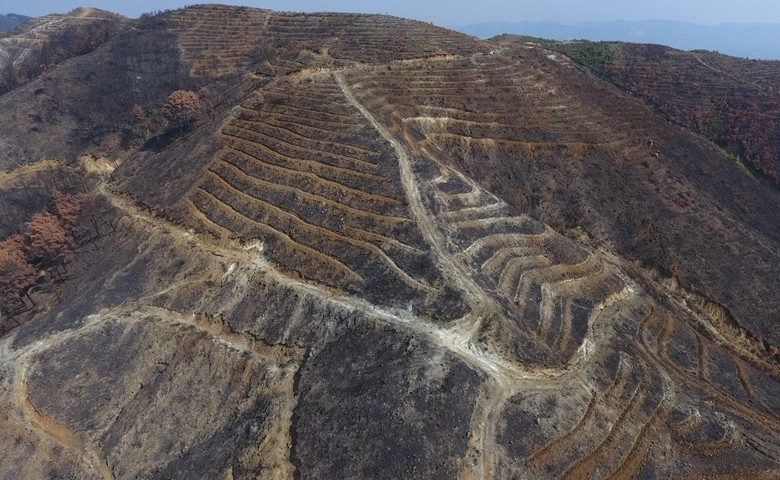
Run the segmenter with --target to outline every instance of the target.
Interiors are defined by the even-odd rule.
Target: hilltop
[[[0,369],[1,476],[103,478],[397,478],[776,477],[780,469],[780,374],[777,277],[780,260],[780,194],[769,170],[741,165],[690,120],[717,114],[743,155],[776,145],[778,135],[766,127],[776,86],[775,66],[664,50],[657,77],[644,46],[599,45],[594,53],[580,45],[517,41],[491,43],[421,22],[380,15],[322,13],[300,14],[203,4],[133,20],[88,8],[31,22],[0,39],[4,85],[0,99],[0,261],[17,268],[1,270]],[[715,102],[703,113],[691,93],[670,95],[666,68],[694,83],[730,91],[734,102],[757,101],[739,117]]]

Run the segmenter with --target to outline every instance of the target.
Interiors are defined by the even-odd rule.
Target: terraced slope
[[[176,10],[165,19],[171,22],[179,36],[179,47],[182,53],[182,57],[190,63],[192,73],[198,75],[206,74],[217,77],[233,72],[249,63],[249,55],[253,48],[259,44],[264,36],[264,30],[271,12],[265,10],[245,8],[238,9],[216,5],[204,5],[193,9]]]
[[[209,222],[223,227],[211,230],[215,237],[248,231],[241,223],[219,224],[217,218],[248,223],[249,214],[261,215],[259,238],[271,239],[281,234],[261,232],[263,227],[275,221],[263,201],[240,216],[207,206],[208,189],[228,188],[212,178],[215,169],[224,169],[226,177],[239,160],[222,157],[240,142],[264,147],[237,155],[245,165],[261,160],[264,172],[281,167],[325,178],[332,164],[311,163],[310,150],[279,155],[280,150],[302,145],[317,146],[323,159],[337,151],[355,154],[338,130],[346,124],[373,134],[386,176],[394,182],[394,191],[364,178],[372,193],[399,199],[403,211],[362,198],[363,208],[378,207],[376,215],[396,215],[418,226],[417,248],[429,251],[443,278],[453,282],[470,310],[441,326],[422,316],[408,319],[410,331],[428,336],[486,376],[477,393],[468,444],[459,474],[467,477],[558,476],[573,478],[646,475],[651,471],[690,475],[722,472],[726,465],[698,461],[698,456],[712,448],[745,462],[734,474],[775,475],[777,468],[733,435],[756,436],[763,444],[777,432],[776,408],[767,394],[776,383],[777,367],[753,344],[737,347],[738,355],[724,351],[717,342],[728,342],[705,308],[693,311],[680,302],[676,288],[652,293],[641,286],[649,279],[605,253],[583,247],[517,210],[428,151],[445,152],[432,127],[450,120],[416,117],[397,121],[398,112],[422,102],[428,112],[458,112],[447,104],[447,93],[408,100],[394,96],[398,110],[370,86],[374,70],[362,68],[331,73],[303,74],[285,85],[285,95],[272,86],[265,90],[262,105],[244,104],[224,126],[221,135],[226,146],[188,199]],[[499,123],[460,119],[469,130],[467,142],[491,138],[496,143],[542,143],[544,132],[530,129],[524,137]],[[579,131],[564,123],[560,131],[587,142],[558,141],[572,149],[606,145],[617,150],[624,144],[641,151],[627,139],[606,140],[599,130],[582,128],[594,120],[583,110]],[[296,245],[289,256],[314,266],[304,277],[364,297],[368,290],[325,277],[315,255]],[[528,440],[524,418],[538,410],[537,398],[543,398],[551,425],[568,424],[567,431],[556,436],[550,431]],[[284,205],[284,212],[297,218],[310,211],[306,199],[315,191],[327,196],[332,188],[300,177],[297,201]],[[688,362],[686,345],[693,336],[698,342],[700,369],[690,373],[678,365]],[[400,85],[416,82],[414,95],[425,95],[424,80],[395,74],[385,76]],[[759,390],[753,387],[744,370],[748,364],[764,372]],[[718,379],[705,379],[710,350],[717,352]],[[697,406],[703,395],[719,398],[718,407],[704,410]],[[287,136],[280,139],[274,118],[287,117]],[[280,176],[273,182],[266,180],[264,194],[290,182]],[[441,72],[431,68],[431,90],[442,88]],[[229,202],[240,204],[240,185],[234,182]],[[320,213],[344,208],[329,197]],[[329,98],[326,109],[307,104],[313,98]],[[271,262],[294,268],[290,260],[270,254]],[[483,58],[441,61],[445,63],[473,64]],[[329,233],[309,230],[325,246]],[[736,417],[744,423],[739,427],[719,419]],[[452,138],[464,138],[455,119]],[[345,265],[361,263],[336,252]],[[324,180],[342,182],[336,192],[348,182],[337,175]],[[673,461],[666,442],[673,431]],[[566,384],[568,388],[555,395],[548,389]],[[339,111],[351,124],[332,116]],[[510,76],[511,87],[524,84]],[[250,183],[244,183],[244,191],[255,191]],[[473,68],[476,78],[485,71]]]
[[[450,164],[485,185],[515,209],[538,217],[560,231],[583,229],[594,239],[607,239],[623,254],[661,268],[684,283],[724,305],[753,331],[772,331],[771,321],[780,306],[764,281],[749,281],[756,269],[770,275],[778,252],[773,245],[780,232],[771,212],[777,196],[752,182],[709,145],[694,140],[650,114],[642,104],[595,80],[562,55],[535,47],[520,47],[499,54],[394,65],[389,68],[351,70],[344,76],[353,84],[360,100],[398,134],[417,155]],[[754,261],[747,264],[726,253],[729,244]],[[703,255],[699,248],[704,244],[723,254]],[[705,232],[718,238],[717,243],[691,232]],[[747,284],[735,285],[729,280],[734,273]],[[686,144],[685,150],[670,146],[672,141]],[[735,288],[744,289],[741,295],[735,295]],[[743,188],[757,193],[744,195]]]
[[[239,9],[217,5],[203,5],[172,12],[166,17],[180,37],[179,43],[184,59],[192,64],[192,74],[203,76],[218,76],[234,73],[237,69],[261,67],[265,61],[273,66],[266,72],[283,73],[335,62],[383,63],[389,59],[410,59],[479,51],[482,46],[479,41],[430,24],[396,17],[370,15],[325,13],[303,14],[284,13],[248,8]]]
[[[633,300],[630,308],[645,317],[624,318],[611,326],[598,322],[599,335],[615,335],[609,348],[594,347],[594,362],[604,368],[593,373],[596,383],[567,388],[581,391],[541,392],[512,399],[506,409],[506,426],[498,433],[508,454],[504,468],[507,476],[520,474],[530,467],[540,475],[552,475],[562,478],[616,477],[625,478],[654,474],[663,477],[703,478],[727,471],[732,479],[743,475],[767,478],[777,474],[776,464],[751,447],[758,444],[761,452],[774,449],[765,442],[777,432],[777,406],[768,407],[766,392],[751,396],[757,391],[739,371],[746,365],[739,358],[708,341],[685,321],[679,321],[645,302]],[[547,437],[518,434],[533,424],[544,425],[556,420],[552,412],[568,399],[580,397],[577,413],[562,433]],[[709,377],[707,372],[715,363],[719,378]],[[674,460],[664,465],[659,459],[669,454]],[[728,461],[739,462],[739,467],[728,466]],[[726,417],[733,419],[725,424],[718,419]],[[711,399],[701,404],[702,396]]]
[[[264,254],[278,264],[307,278],[351,292],[362,291],[370,297],[389,302],[405,301],[430,294],[441,288],[441,280],[410,212],[399,181],[399,170],[391,151],[355,108],[348,103],[339,87],[330,75],[312,75],[292,85],[282,82],[266,89],[261,100],[253,99],[240,106],[222,128],[219,137],[223,145],[185,200],[186,208],[202,221],[200,226],[218,237],[238,237],[245,241],[257,238],[263,242]]]
[[[327,14],[301,15],[219,6],[198,6],[142,20],[138,30],[163,40],[184,79],[217,88],[213,109],[190,129],[169,130],[142,146],[130,146],[120,167],[84,168],[95,191],[114,208],[116,231],[83,250],[55,291],[31,291],[35,304],[0,341],[0,457],[0,476],[187,478],[776,478],[780,473],[780,370],[773,327],[779,301],[773,282],[780,259],[776,193],[744,175],[708,142],[664,121],[638,102],[556,52],[523,45],[486,55],[478,41],[420,23],[380,16]],[[23,168],[0,177],[0,189],[13,186],[37,169]],[[35,163],[43,171],[57,162]]]

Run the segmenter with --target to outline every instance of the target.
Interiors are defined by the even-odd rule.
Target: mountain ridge
[[[0,32],[10,30],[20,25],[33,18],[27,16],[10,13],[6,14],[0,14]]]

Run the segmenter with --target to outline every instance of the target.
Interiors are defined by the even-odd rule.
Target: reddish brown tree
[[[201,106],[201,102],[198,96],[195,92],[183,90],[177,90],[170,94],[162,108],[164,116],[169,122],[171,126],[182,128],[191,126],[192,122],[196,119]]]
[[[16,235],[0,243],[0,306],[7,311],[20,302],[27,289],[35,282],[36,276],[35,269],[28,262],[25,256],[23,240],[21,236]]]
[[[62,222],[63,226],[72,236],[78,233],[81,217],[86,195],[74,195],[55,190],[54,197],[57,213]]]
[[[47,212],[40,212],[35,214],[27,224],[26,234],[30,256],[45,266],[52,266],[63,265],[74,258],[75,242],[60,219],[56,216]]]
[[[197,91],[197,95],[200,101],[201,111],[207,112],[209,116],[213,116],[213,109],[215,104],[216,98],[214,92],[210,89],[206,87],[202,87]]]
[[[204,86],[199,89],[196,94],[201,101],[206,101],[212,96],[212,92],[209,88]]]
[[[146,113],[141,105],[134,104],[131,110],[131,117],[133,122],[139,124],[143,124],[146,120]]]

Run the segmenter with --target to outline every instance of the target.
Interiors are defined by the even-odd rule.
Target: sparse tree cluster
[[[203,86],[196,90],[179,89],[172,92],[162,103],[157,105],[149,104],[133,104],[128,113],[130,129],[134,138],[148,139],[149,135],[154,135],[162,127],[166,125],[169,131],[164,134],[176,129],[183,133],[193,127],[198,118],[204,115],[213,116],[215,107],[219,103],[220,99],[213,89]]]
[[[96,198],[85,194],[75,195],[54,191],[54,213],[45,211],[35,213],[25,225],[22,233],[13,235],[0,243],[0,313],[10,316],[25,309],[25,297],[29,301],[28,289],[37,281],[40,272],[47,272],[51,278],[58,278],[66,271],[65,266],[78,255],[77,248],[85,242],[94,242],[94,238],[101,235],[101,228],[98,220],[101,208]]]
[[[146,112],[141,105],[134,104],[131,110],[131,121],[133,125],[141,126],[145,133],[148,127],[148,117]]]

